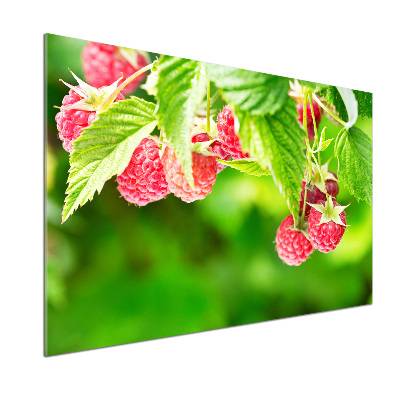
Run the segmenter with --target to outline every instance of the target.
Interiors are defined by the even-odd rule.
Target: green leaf
[[[130,98],[113,104],[105,111],[98,114],[98,118],[89,127],[84,130],[79,138],[75,140],[70,158],[71,167],[68,182],[67,196],[62,214],[62,221],[65,222],[68,218],[79,206],[83,206],[88,200],[92,200],[95,192],[100,192],[105,182],[114,175],[122,173],[128,164],[134,151],[141,141],[153,131],[157,124],[154,114],[155,104],[135,97]]]
[[[330,144],[332,142],[333,138],[325,140],[325,135],[326,127],[324,127],[320,135],[317,149],[311,151],[314,153],[318,153],[318,152],[326,150]]]
[[[257,159],[261,167],[270,171],[277,186],[287,202],[289,209],[296,221],[299,210],[300,193],[302,188],[302,182],[306,161],[304,153],[305,146],[304,141],[304,134],[297,121],[297,113],[294,100],[289,99],[286,105],[280,110],[273,115],[259,116],[255,116],[248,113],[239,113],[238,116],[240,124],[239,133],[243,145],[244,151],[249,151],[251,155]]]
[[[345,121],[349,121],[349,117],[347,112],[346,107],[340,94],[338,90],[335,86],[329,86],[321,91],[321,94],[327,103],[333,104],[340,118]],[[355,90],[353,90],[356,99],[358,104],[358,115],[364,118],[372,118],[372,93]]]
[[[347,131],[348,130],[354,125],[357,120],[358,116],[358,104],[353,91],[350,89],[340,87],[336,87],[339,92],[345,105],[348,116],[348,121],[345,127]]]
[[[326,140],[321,143],[319,151],[323,151],[327,149],[333,139],[334,138],[329,138],[331,139]]]
[[[223,164],[238,170],[245,173],[249,175],[253,175],[258,177],[271,175],[268,169],[263,169],[258,162],[250,159],[244,159],[227,161],[219,159],[216,160],[222,164]]]
[[[325,84],[322,84],[310,81],[302,80],[298,80],[301,84],[305,85],[314,90],[317,92],[327,87],[329,86]]]
[[[242,111],[247,111],[251,114],[255,115],[266,114],[272,114],[282,107],[288,98],[289,84],[288,78],[268,74],[212,64],[206,63],[206,68],[209,78],[221,91],[222,95],[229,104],[235,107],[235,111],[238,107]]]
[[[215,139],[211,140],[203,142],[199,142],[192,144],[192,151],[205,155],[209,156],[213,156],[216,155],[208,150],[209,146],[215,142]]]
[[[358,104],[358,113],[362,118],[366,117],[367,118],[372,118],[372,93],[362,91],[354,90],[353,90],[357,100]]]
[[[200,62],[191,60],[163,55],[157,63],[158,81],[156,85],[156,89],[158,104],[157,116],[159,120],[160,127],[164,129],[165,135],[175,152],[182,166],[183,171],[190,185],[193,187],[194,183],[192,172],[192,165],[191,130],[194,125],[195,110],[197,106],[202,100],[206,92],[207,81],[204,68]]]
[[[363,200],[372,206],[372,140],[366,134],[356,127],[352,127],[349,131],[343,129],[339,134],[336,140],[335,147],[335,154],[338,160],[338,169],[339,177],[351,194],[355,196],[358,200]]]

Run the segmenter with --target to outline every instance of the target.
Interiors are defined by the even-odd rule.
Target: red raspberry
[[[220,158],[224,160],[229,160],[231,159],[231,155],[227,153],[222,149],[222,145],[220,141],[214,141],[209,147],[209,151],[218,155],[218,158]],[[193,135],[192,142],[194,143],[198,142],[202,142],[211,140],[207,134],[205,133],[201,133],[194,136]],[[223,170],[227,166],[218,162],[217,163],[217,174]]]
[[[205,133],[200,133],[193,136],[191,141],[193,142],[191,143],[205,142],[211,140],[208,135],[208,134],[204,132]]]
[[[320,251],[326,253],[334,250],[339,243],[343,235],[346,228],[346,215],[343,207],[330,197],[329,196],[327,201],[319,200],[311,209],[308,221],[308,232],[310,240],[313,246]]]
[[[339,186],[337,181],[327,179],[325,182],[327,193],[336,199],[339,192]],[[337,176],[336,173],[331,172],[335,177],[337,180]],[[326,197],[325,199],[322,200],[326,200]]]
[[[315,134],[313,121],[310,104],[308,101],[307,106],[307,126],[308,138],[310,142],[314,139]],[[317,130],[322,116],[320,108],[318,104],[315,100],[312,100],[313,107],[315,119]],[[303,125],[303,103],[301,102],[297,102],[296,106],[298,113],[299,117],[297,121],[299,122],[302,127]]]
[[[151,202],[157,201],[164,198],[169,192],[159,152],[158,146],[153,140],[144,138],[134,152],[128,165],[121,175],[117,175],[118,189],[121,194],[128,202],[136,204],[139,206],[144,206]]]
[[[218,121],[217,125],[218,131],[218,137],[222,144],[222,148],[225,152],[230,154],[234,159],[240,159],[249,157],[249,153],[243,153],[240,141],[240,139],[235,132],[234,123],[234,117],[232,111],[229,106],[225,106],[222,111],[218,115]]]
[[[67,95],[63,99],[62,106],[72,107],[67,109],[61,109],[61,111],[57,113],[55,118],[60,139],[63,141],[63,147],[67,152],[71,152],[72,148],[72,142],[81,135],[82,130],[91,124],[97,117],[95,111],[80,110],[78,105],[74,110],[73,105],[83,100],[83,97],[76,93],[72,87]],[[116,101],[125,99],[122,94],[118,94],[115,100]],[[79,89],[79,85],[75,88]]]
[[[310,204],[316,204],[320,200],[326,201],[326,196],[321,190],[314,186],[313,191],[307,191],[306,206],[305,215],[306,219],[309,216],[311,208]],[[327,193],[333,197],[336,198],[339,192],[339,186],[337,181],[327,179],[325,182]],[[301,213],[303,209],[305,189],[306,182],[303,180],[302,184],[301,199],[299,208]],[[329,171],[333,175],[337,180],[337,175],[334,173]]]
[[[124,80],[148,64],[149,60],[143,53],[129,49],[122,49],[116,46],[103,44],[94,42],[88,42],[85,46],[82,52],[83,68],[85,76],[89,84],[95,87],[107,86],[110,85],[123,75]],[[142,74],[129,83],[121,92],[126,94],[133,93],[145,77],[145,74]],[[123,56],[129,54],[130,61]]]
[[[228,161],[232,158],[230,154],[225,152],[222,147],[222,143],[220,141],[216,140],[217,141],[213,142],[209,148],[210,152],[217,154],[219,159],[223,160]],[[227,167],[227,165],[225,165],[217,161],[217,174]]]
[[[292,215],[288,215],[282,222],[277,231],[276,240],[276,248],[279,256],[282,261],[289,265],[295,265],[297,266],[304,262],[313,251],[313,247],[311,243],[302,232],[293,229],[294,221]]]
[[[203,155],[196,152],[192,152],[192,165],[195,190],[191,188],[183,172],[181,165],[172,148],[166,147],[161,160],[164,167],[165,174],[169,189],[175,196],[179,197],[184,201],[188,203],[198,200],[204,199],[211,192],[216,179],[217,167],[216,157]],[[202,133],[193,137],[192,142],[209,141],[208,134]]]
[[[214,139],[218,133],[217,127],[214,121],[211,119],[211,133],[210,135],[206,133],[206,129],[207,118],[195,118],[195,125],[192,131],[193,136],[192,138],[192,142],[199,142],[206,141]],[[228,161],[231,159],[231,155],[225,152],[222,148],[222,144],[219,140],[215,140],[209,147],[208,150],[213,153],[217,155],[217,158]],[[227,166],[217,161],[217,173],[221,172],[221,171],[227,167]],[[200,133],[195,134],[199,131]],[[205,130],[202,132],[203,128]]]

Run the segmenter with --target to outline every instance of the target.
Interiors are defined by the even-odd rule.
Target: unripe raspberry
[[[241,145],[240,140],[235,131],[234,122],[234,117],[232,111],[229,106],[225,106],[222,111],[218,115],[218,121],[217,125],[218,129],[218,137],[221,143],[221,146],[224,151],[232,156],[232,158],[236,159],[249,158],[249,153],[243,153]]]
[[[307,128],[309,143],[314,139],[315,133],[312,114],[310,104],[308,101],[307,106]],[[317,130],[322,116],[321,110],[318,104],[314,99],[312,102],[314,114]],[[303,103],[299,101],[296,105],[299,117],[297,121],[303,128]]]
[[[168,188],[175,196],[179,197],[184,201],[188,203],[198,200],[204,199],[211,192],[216,179],[217,167],[216,157],[203,155],[196,152],[192,152],[192,167],[195,190],[191,188],[183,172],[182,167],[172,148],[166,147],[161,159],[164,169]],[[192,139],[193,142],[210,140],[206,134],[201,133]]]
[[[302,232],[295,230],[293,226],[294,222],[292,215],[288,215],[282,222],[277,231],[276,240],[276,249],[282,261],[289,265],[295,265],[297,266],[304,262],[313,251],[313,247],[311,243]]]
[[[321,200],[312,206],[308,220],[308,232],[311,243],[315,248],[324,253],[327,253],[334,250],[342,238],[346,228],[346,215],[344,211],[345,207],[341,206],[334,200],[330,197],[325,201]]]
[[[111,84],[123,75],[124,80],[142,68],[149,64],[149,59],[146,53],[140,52],[135,50],[122,48],[115,46],[92,42],[88,42],[85,46],[82,52],[83,68],[85,76],[89,84],[95,87],[107,86]],[[145,77],[145,73],[136,78],[123,89],[122,93],[126,94],[133,93]]]
[[[78,85],[77,87],[71,88],[68,94],[64,98],[61,106],[69,108],[61,108],[60,112],[57,113],[55,119],[57,123],[57,128],[60,138],[63,142],[64,149],[68,152],[72,152],[73,141],[79,137],[83,129],[90,125],[97,117],[96,111],[91,111],[79,109],[80,107],[79,103],[85,98],[79,95],[75,90],[80,88]],[[122,100],[125,98],[122,94],[118,94],[115,101]]]
[[[169,192],[160,156],[160,152],[157,144],[153,140],[145,138],[135,150],[128,165],[121,175],[117,175],[118,189],[127,202],[136,204],[139,206],[144,206],[151,202],[157,201],[164,198]]]

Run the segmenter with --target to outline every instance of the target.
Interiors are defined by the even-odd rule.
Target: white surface
[[[392,2],[381,2],[376,9],[364,2],[338,1],[330,4],[331,9],[316,1],[311,5],[301,2],[271,4],[259,1],[221,3],[203,1],[189,7],[190,2],[118,2],[102,3],[97,12],[94,2],[44,2],[6,2],[2,9],[1,86],[1,250],[1,374],[0,397],[4,399],[228,399],[390,399],[399,398],[399,298],[400,289],[399,222],[391,210],[400,199],[398,178],[389,188],[398,168],[397,164],[400,132],[398,106],[399,41],[398,15]],[[286,76],[291,76],[374,92],[374,305],[252,325],[48,358],[43,358],[43,267],[42,263],[43,107],[43,36],[45,32],[100,41]],[[336,53],[338,62],[328,63],[317,56],[321,53]],[[301,37],[303,29],[312,42],[303,46]],[[12,153],[12,144],[18,145],[18,151]],[[301,27],[304,20],[309,24],[307,30]]]

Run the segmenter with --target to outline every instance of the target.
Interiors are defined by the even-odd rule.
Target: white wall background
[[[266,2],[249,0],[240,2],[141,1],[87,2],[70,0],[63,2],[8,2],[2,5],[0,113],[1,178],[0,254],[1,340],[0,363],[2,367],[0,397],[4,399],[228,399],[390,399],[399,398],[399,322],[400,260],[398,204],[400,200],[398,171],[399,127],[399,27],[395,2],[381,1],[374,7],[365,1],[307,2]],[[141,343],[47,358],[43,358],[43,192],[43,36],[45,32],[99,41],[286,76],[291,76],[374,92],[374,305]],[[338,56],[336,64],[326,64],[319,56],[319,51],[330,51]],[[19,97],[19,90],[30,87],[30,97]]]

